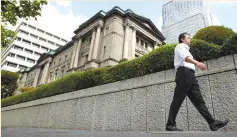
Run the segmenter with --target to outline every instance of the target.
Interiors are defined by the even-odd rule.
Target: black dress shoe
[[[226,121],[215,120],[211,125],[210,123],[210,127],[211,131],[215,131],[219,129],[220,128],[224,127],[229,121],[229,119],[224,120]]]
[[[183,131],[183,130],[178,128],[174,126],[167,126],[166,129],[166,131]]]

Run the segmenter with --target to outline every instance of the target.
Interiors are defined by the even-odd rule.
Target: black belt
[[[192,69],[182,66],[181,66],[179,67],[178,68],[178,69],[182,68],[190,70],[194,73],[196,72]]]

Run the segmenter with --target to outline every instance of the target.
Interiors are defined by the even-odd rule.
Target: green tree
[[[20,0],[18,4],[16,0],[3,0],[5,1],[1,1],[1,47],[4,48],[8,46],[14,38],[16,34],[15,32],[10,30],[7,28],[6,27],[7,25],[11,25],[15,26],[17,24],[17,20],[21,18],[23,18],[27,20],[31,18],[32,17],[36,19],[34,20],[37,20],[37,16],[41,16],[41,12],[42,6],[47,4],[47,1],[45,0],[36,0],[32,1],[24,0]]]
[[[17,80],[19,77],[18,73],[4,70],[1,70],[1,98],[5,98],[11,96],[12,96],[13,93],[17,87]]]

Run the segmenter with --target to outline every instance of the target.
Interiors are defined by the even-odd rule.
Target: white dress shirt
[[[193,57],[189,51],[190,47],[186,44],[182,43],[180,43],[175,47],[174,64],[175,68],[177,71],[178,67],[183,66],[191,69],[195,71],[195,65],[191,63],[185,61],[185,59],[188,55],[189,56],[193,59]]]

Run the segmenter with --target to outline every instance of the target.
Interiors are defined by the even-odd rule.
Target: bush
[[[21,88],[17,88],[14,92],[13,94],[16,95],[17,94],[21,94],[21,93],[29,91],[37,87],[23,87]]]
[[[203,61],[214,58],[220,57],[220,46],[210,43],[207,42],[203,40],[196,39],[192,39],[191,44],[191,46],[190,51],[193,56],[193,58],[199,61]]]
[[[58,79],[57,80],[50,83],[48,83],[32,89],[27,92],[23,92],[22,94],[6,98],[1,100],[2,104],[2,107],[29,101],[47,97],[70,92],[80,89],[82,89],[99,85],[107,83],[110,80],[107,74],[105,74],[109,67],[102,67],[104,68],[91,69],[87,71],[76,72],[65,76],[65,77]]]
[[[127,59],[121,59],[121,61],[120,59],[118,63],[119,63],[129,60]]]
[[[221,47],[221,56],[223,56],[237,53],[237,34],[234,35],[228,39],[226,41]]]
[[[19,76],[17,73],[9,71],[3,70],[1,70],[1,98],[5,98],[11,96],[12,96],[13,93],[17,87],[17,80]]]
[[[34,89],[32,88],[37,88],[35,87],[23,87],[21,88],[17,88],[16,91],[19,91],[24,92]]]
[[[2,107],[29,101],[60,94],[91,87],[113,82],[127,79],[161,71],[169,69],[174,68],[173,63],[175,45],[176,47],[177,43],[171,43],[173,44],[164,45],[141,57],[130,60],[125,61],[111,67],[98,68],[76,72],[69,74],[64,77],[50,83],[45,84],[39,87],[29,90],[31,92],[25,92],[19,95],[17,95],[3,99],[2,100]],[[193,54],[194,58],[200,61],[219,57],[220,47],[214,44],[211,44],[203,40],[198,40],[192,39],[190,51]]]
[[[222,45],[226,40],[227,39],[235,34],[235,33],[232,29],[222,26],[208,26],[210,27],[203,28],[198,31],[194,36],[193,38],[198,39],[204,40],[210,43],[213,43],[218,45]]]

